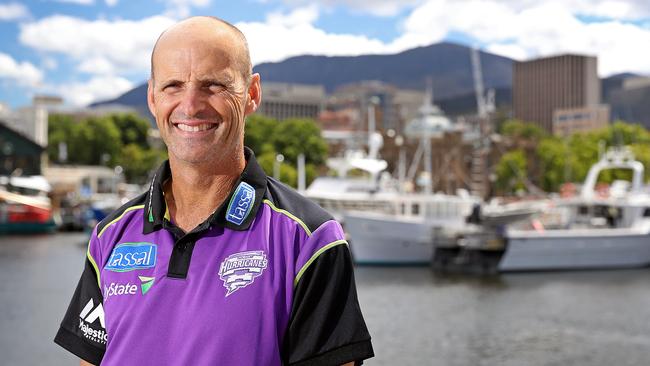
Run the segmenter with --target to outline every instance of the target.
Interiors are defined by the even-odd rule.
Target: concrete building
[[[321,111],[326,98],[325,90],[323,86],[319,85],[297,84],[270,82],[262,83],[262,102],[257,112],[259,114],[279,120],[283,120],[293,118],[305,118],[316,119]]]
[[[64,101],[60,98],[55,96],[34,96],[31,106],[24,107],[14,110],[11,109],[5,104],[0,105],[0,117],[4,122],[8,126],[34,141],[41,146],[47,146],[48,138],[48,109],[61,105]]]
[[[513,70],[513,114],[515,118],[528,122],[535,123],[547,131],[552,133],[554,110],[563,109],[593,107],[600,105],[600,81],[597,70],[597,57],[574,55],[562,55],[515,63]]]

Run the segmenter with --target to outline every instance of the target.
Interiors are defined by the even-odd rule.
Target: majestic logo
[[[239,289],[247,286],[253,283],[254,279],[262,274],[263,270],[266,269],[268,262],[266,255],[263,251],[249,251],[232,254],[221,263],[219,273],[220,279],[224,281],[224,286],[227,290],[226,296],[230,295]]]
[[[106,344],[107,340],[107,334],[105,330],[105,316],[102,304],[100,303],[95,307],[92,297],[80,313],[80,320],[79,327],[85,338],[101,344]],[[94,324],[98,319],[99,321],[101,329],[96,329]]]
[[[117,272],[126,272],[141,269],[152,268],[156,265],[157,248],[156,244],[142,242],[140,243],[122,243],[117,245],[114,249],[105,267],[106,270]]]
[[[229,203],[226,215],[226,220],[239,226],[244,221],[251,211],[255,198],[255,191],[252,186],[245,182],[241,182],[238,186]]]
[[[155,277],[138,276],[141,282],[141,291],[144,296],[150,289],[154,283],[155,279]]]

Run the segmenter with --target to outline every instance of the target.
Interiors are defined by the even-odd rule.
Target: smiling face
[[[164,33],[159,40],[152,57],[152,75],[148,90],[148,103],[162,137],[168,148],[170,159],[190,164],[212,163],[221,165],[236,162],[243,159],[244,118],[256,110],[260,99],[259,75],[250,75],[249,63],[242,59],[242,52],[248,52],[241,38],[226,26],[211,18],[193,18],[177,25]]]

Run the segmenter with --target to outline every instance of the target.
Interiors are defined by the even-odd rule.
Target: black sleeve
[[[104,355],[107,338],[103,306],[103,298],[99,286],[96,273],[89,259],[86,258],[85,268],[64,318],[55,337],[54,342],[82,359],[95,365],[99,365]]]
[[[347,245],[338,245],[326,251],[315,260],[300,279],[295,290],[291,317],[283,345],[283,363],[294,366],[319,365],[340,365],[353,361],[360,364],[363,360],[374,356],[369,334],[359,306],[354,279],[352,260]]]

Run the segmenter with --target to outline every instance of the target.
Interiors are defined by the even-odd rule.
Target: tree
[[[508,120],[503,123],[501,131],[508,141],[509,150],[501,159],[496,167],[497,179],[497,188],[508,193],[516,189],[515,185],[509,184],[518,180],[516,174],[507,166],[517,166],[520,170],[523,166],[521,158],[523,154],[528,176],[532,183],[539,186],[546,191],[557,191],[563,182],[583,182],[591,166],[598,161],[599,157],[607,148],[615,146],[629,146],[637,159],[650,169],[650,133],[643,126],[617,121],[607,127],[597,130],[581,133],[577,133],[564,138],[549,136],[536,126],[515,120]],[[614,180],[619,179],[629,180],[632,172],[625,170],[612,170],[603,172],[597,179],[601,182],[610,183]],[[650,176],[650,172],[646,171],[646,179]]]
[[[160,150],[151,148],[148,142],[148,131],[150,126],[148,121],[133,114],[110,114],[99,117],[88,117],[75,120],[72,116],[60,115],[50,115],[49,120],[48,156],[52,162],[91,165],[102,165],[110,167],[121,165],[124,169],[124,173],[127,181],[142,183],[147,178],[148,172],[156,167],[165,157],[165,152]],[[67,147],[67,161],[60,161],[60,143],[65,143]]]
[[[496,180],[496,187],[498,191],[505,192],[517,192],[526,188],[526,178],[527,162],[525,154],[523,151],[518,149],[506,153],[502,156],[497,165],[495,171],[497,179]]]
[[[327,158],[328,148],[315,121],[307,119],[291,119],[280,122],[273,119],[258,115],[253,115],[248,118],[246,125],[245,142],[257,155],[261,165],[267,174],[272,175],[276,154],[283,154],[285,159],[280,168],[280,179],[286,183],[296,187],[297,175],[296,169],[298,154],[305,154],[306,175],[307,185],[316,177],[318,168],[324,164]]]

